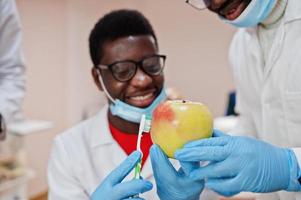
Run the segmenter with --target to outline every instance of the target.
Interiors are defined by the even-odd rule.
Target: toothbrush
[[[151,124],[151,117],[147,115],[143,114],[141,118],[139,129],[137,142],[136,149],[136,150],[141,152],[141,158],[140,162],[136,165],[135,170],[134,180],[135,179],[140,179],[141,170],[142,166],[142,160],[143,154],[141,148],[141,140],[144,132],[146,133],[150,132]]]

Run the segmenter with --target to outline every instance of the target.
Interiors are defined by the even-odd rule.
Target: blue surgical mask
[[[113,99],[106,89],[101,76],[99,73],[99,79],[102,85],[104,91],[106,95],[110,100],[111,101],[110,106],[110,110],[112,114],[112,115],[117,116],[127,121],[129,121],[135,123],[140,123],[141,118],[143,114],[147,115],[148,116],[152,116],[152,114],[155,109],[159,104],[167,99],[167,96],[165,88],[163,87],[160,93],[152,103],[152,104],[145,108],[141,108],[130,105],[118,99]]]
[[[250,4],[248,6],[241,14],[237,19],[233,20],[228,20],[222,17],[220,18],[225,22],[240,28],[243,27],[252,27],[257,25],[262,22],[269,16],[273,9],[277,1],[278,0],[251,0]]]
[[[157,97],[152,103],[151,105],[145,108],[141,108],[132,106],[123,102],[118,99],[111,103],[110,108],[111,113],[115,116],[118,116],[124,120],[136,123],[140,123],[141,118],[143,114],[150,116],[152,116],[152,114],[154,110],[161,102],[165,101],[167,97],[166,92],[164,88],[163,87],[160,93]]]

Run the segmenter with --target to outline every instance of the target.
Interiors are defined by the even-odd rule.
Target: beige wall
[[[55,122],[55,128],[45,133],[28,136],[26,142],[30,166],[37,171],[37,175],[30,185],[30,195],[36,195],[47,188],[46,179],[46,164],[53,136],[83,118],[83,110],[93,112],[104,103],[103,97],[95,88],[90,76],[91,63],[89,59],[87,38],[92,27],[100,16],[113,9],[122,8],[138,9],[146,15],[153,25],[158,37],[161,52],[168,55],[166,70],[167,85],[177,88],[189,99],[206,103],[210,108],[215,116],[222,115],[225,107],[227,93],[233,86],[227,60],[227,49],[234,31],[228,26],[219,21],[216,16],[206,11],[199,12],[184,3],[184,0],[66,0],[18,0],[18,4],[24,31],[24,49],[27,62],[27,94],[24,107],[24,111],[27,117],[47,119]]]

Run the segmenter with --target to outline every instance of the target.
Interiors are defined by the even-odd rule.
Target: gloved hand
[[[157,187],[157,193],[161,200],[194,200],[199,199],[200,194],[204,187],[204,181],[200,180],[195,181],[188,177],[184,172],[188,172],[194,168],[194,163],[191,164],[187,163],[182,163],[182,167],[185,167],[178,170],[180,171],[176,171],[166,156],[162,151],[157,145],[153,145],[150,150],[150,154],[151,158],[152,166]]]
[[[141,193],[143,193],[152,189],[152,185],[149,181],[138,179],[133,180],[126,182],[121,182],[130,172],[136,165],[139,161],[141,156],[141,152],[135,151],[118,167],[109,174],[105,179],[98,187],[91,197],[92,200],[104,200],[102,199],[111,200],[119,200],[123,199],[140,200],[142,199],[138,197],[136,198],[131,198],[131,197]]]
[[[179,150],[175,153],[175,157],[181,161],[189,161],[193,162],[200,161],[210,161],[208,165],[195,170],[190,173],[190,177],[196,180],[206,180],[205,186],[224,196],[231,196],[243,191],[263,193],[281,190],[296,191],[300,191],[300,185],[298,181],[300,170],[295,156],[292,150],[284,148],[280,148],[256,139],[245,137],[232,137],[215,130],[213,138],[198,140],[185,145],[183,149]]]

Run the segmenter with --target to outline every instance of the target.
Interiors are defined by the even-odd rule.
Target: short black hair
[[[150,23],[146,17],[136,10],[131,10],[123,9],[121,10],[116,10],[111,12],[107,14],[101,18],[99,20],[95,25],[90,34],[89,39],[90,56],[94,65],[94,67],[100,64],[103,55],[102,48],[105,42],[128,36],[150,35],[154,38],[156,46],[158,47],[157,40],[156,36]]]

